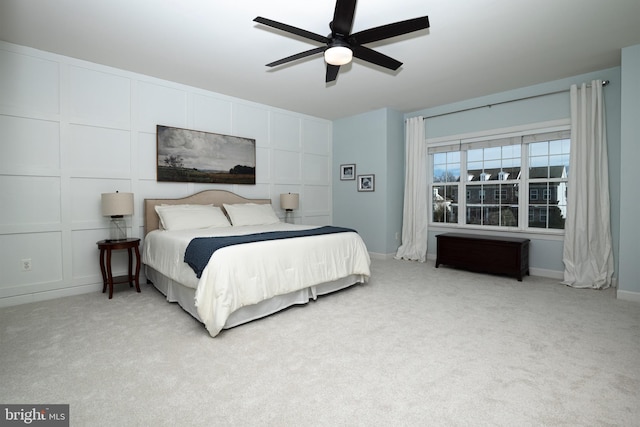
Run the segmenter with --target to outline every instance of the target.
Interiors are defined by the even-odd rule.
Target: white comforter
[[[146,236],[143,253],[143,262],[168,277],[186,286],[196,289],[196,305],[199,316],[212,336],[217,335],[224,326],[229,315],[241,307],[258,303],[274,296],[281,295],[351,275],[361,275],[366,282],[370,275],[370,260],[365,244],[357,233],[351,232],[252,243],[230,246],[217,250],[212,256],[200,279],[184,261],[184,253],[190,241],[195,237],[239,235],[273,231],[310,229],[315,227],[281,223],[267,226],[247,226],[200,230],[172,231],[153,231]]]

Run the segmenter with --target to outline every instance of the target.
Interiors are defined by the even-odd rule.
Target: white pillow
[[[155,209],[160,219],[161,228],[168,230],[175,230],[198,229],[220,227],[227,227],[231,225],[221,209],[212,205],[158,205]]]
[[[248,203],[246,204],[231,204],[233,205],[224,204],[224,207],[230,219],[233,226],[254,225],[265,225],[279,223],[280,219],[276,215],[272,208],[271,204],[260,204]]]

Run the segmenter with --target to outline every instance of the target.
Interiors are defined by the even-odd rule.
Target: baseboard
[[[560,281],[564,279],[564,272],[560,271],[545,269],[529,267],[530,275],[535,276],[550,278],[560,280]]]
[[[620,290],[618,289],[616,293],[616,298],[622,300],[640,303],[640,292],[636,292]]]
[[[564,272],[560,271],[530,267],[529,269],[530,275],[555,279],[562,280],[564,277]],[[433,253],[427,253],[427,259],[435,262],[436,258],[437,258],[437,254]]]
[[[98,284],[91,284],[76,286],[73,287],[32,293],[0,298],[0,308],[19,305],[36,302],[55,299],[65,297],[95,292],[101,292],[103,286],[101,282]]]
[[[371,259],[385,260],[389,260],[394,258],[395,254],[383,254],[379,253],[369,252],[369,255]]]

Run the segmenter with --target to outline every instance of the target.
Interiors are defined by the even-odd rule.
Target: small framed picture
[[[367,175],[358,175],[357,178],[358,192],[371,192],[375,191],[375,174],[369,174]]]
[[[356,165],[354,164],[342,164],[344,165],[340,165],[340,180],[355,180],[356,176]]]

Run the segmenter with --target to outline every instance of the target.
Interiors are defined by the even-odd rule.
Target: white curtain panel
[[[602,81],[591,81],[590,87],[583,83],[579,89],[576,85],[572,85],[570,90],[571,106],[571,141],[567,213],[563,253],[563,260],[565,267],[563,283],[572,287],[602,289],[610,287],[613,273],[613,262],[610,223],[610,208],[607,145]]]
[[[405,184],[403,214],[402,239],[401,245],[398,249],[395,258],[422,262],[426,262],[427,244],[427,225],[428,221],[427,198],[427,150],[425,138],[425,124],[422,116],[408,119],[406,123],[405,152]]]

